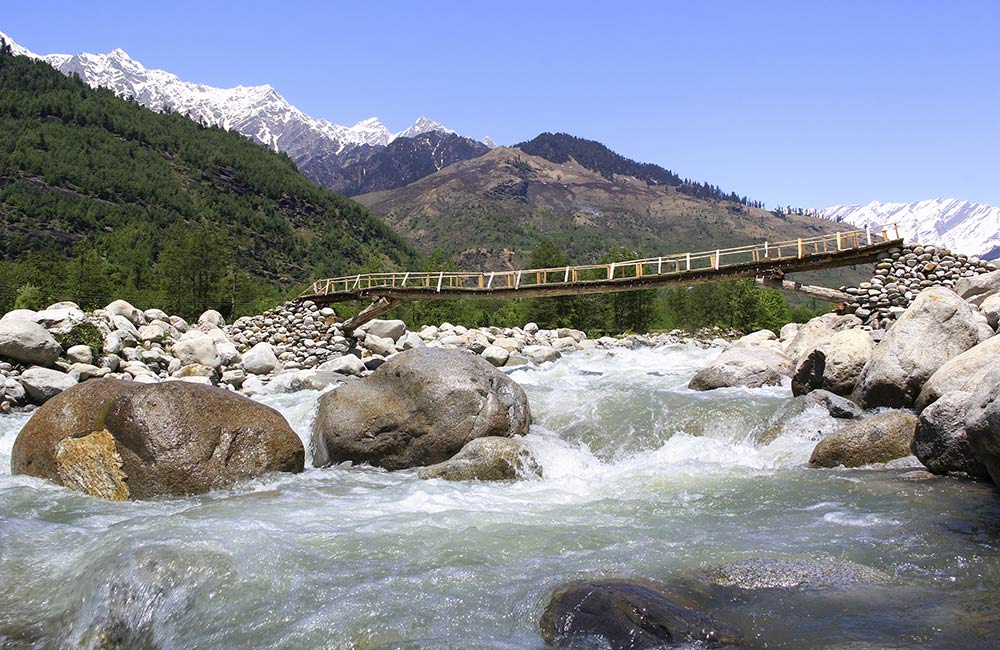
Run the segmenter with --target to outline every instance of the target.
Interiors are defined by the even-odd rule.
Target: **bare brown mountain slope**
[[[426,254],[438,248],[459,259],[463,269],[511,268],[523,265],[534,246],[544,238],[555,242],[573,262],[592,262],[612,246],[627,246],[644,255],[723,248],[763,240],[785,240],[848,228],[844,225],[808,216],[782,215],[732,202],[696,198],[661,185],[651,185],[628,176],[605,177],[570,160],[560,164],[511,148],[499,147],[482,156],[454,164],[402,188],[355,197]]]

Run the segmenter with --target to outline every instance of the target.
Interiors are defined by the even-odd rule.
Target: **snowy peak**
[[[27,56],[35,59],[40,58],[38,55],[19,45],[5,33],[0,32],[0,39],[4,40],[11,48],[14,55],[21,56]]]
[[[895,203],[875,201],[862,205],[839,205],[820,210],[818,216],[863,227],[892,223],[896,224],[905,240],[931,244],[940,244],[956,252],[971,255],[997,257],[997,250],[1000,245],[1000,207],[947,198],[943,199],[932,199],[907,203]]]
[[[422,134],[434,131],[446,134],[455,134],[456,132],[422,115],[408,128],[395,135],[395,137],[415,137]]]

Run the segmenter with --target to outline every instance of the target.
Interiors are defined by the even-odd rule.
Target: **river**
[[[543,648],[537,625],[552,589],[575,578],[640,577],[671,583],[716,564],[755,558],[814,558],[862,563],[891,575],[889,584],[834,589],[716,590],[705,596],[706,610],[742,630],[751,648],[994,648],[1000,619],[1000,500],[991,485],[949,478],[912,482],[901,477],[916,461],[876,469],[818,470],[805,466],[812,447],[822,435],[842,425],[817,407],[805,408],[785,388],[727,389],[699,394],[685,388],[689,378],[719,352],[678,345],[654,349],[580,352],[540,368],[518,369],[510,375],[527,390],[535,421],[527,440],[543,467],[545,478],[500,484],[420,481],[415,471],[387,472],[366,467],[311,469],[300,475],[275,477],[198,497],[127,503],[103,502],[39,480],[9,475],[10,446],[27,416],[0,416],[0,647],[487,649]],[[283,413],[306,441],[318,393],[302,392],[261,399]],[[766,445],[759,436],[780,419],[785,423],[782,434]]]

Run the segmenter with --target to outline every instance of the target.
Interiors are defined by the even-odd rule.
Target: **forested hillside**
[[[156,113],[101,89],[91,89],[77,79],[66,77],[46,64],[11,54],[6,46],[0,54],[0,313],[14,305],[39,306],[61,299],[72,299],[86,306],[100,305],[112,298],[127,298],[142,306],[156,306],[190,314],[209,306],[242,313],[254,310],[255,304],[276,300],[314,277],[356,270],[360,265],[401,266],[413,261],[412,248],[359,204],[318,187],[299,174],[289,157],[273,153],[235,133],[202,126],[182,116]]]

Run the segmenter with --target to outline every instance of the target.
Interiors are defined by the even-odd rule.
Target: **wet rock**
[[[989,474],[985,466],[975,454],[969,442],[965,428],[965,424],[971,393],[962,391],[953,391],[943,395],[920,413],[912,445],[912,453],[934,474],[946,474],[952,472],[963,472],[975,477],[987,478]]]
[[[899,411],[885,411],[871,416],[836,432],[820,441],[815,447],[809,460],[810,465],[818,467],[835,467],[839,466],[856,467],[877,463],[883,463],[899,458],[909,456],[917,420],[915,416],[907,412]]]
[[[756,347],[738,347],[726,349],[710,364],[696,373],[687,386],[693,390],[704,391],[727,387],[735,387],[758,388],[764,386],[779,385],[783,377],[791,375],[792,367],[788,357],[770,348]]]
[[[62,392],[76,385],[78,381],[76,376],[56,370],[34,366],[21,373],[20,381],[31,401],[36,404],[42,404]]]
[[[490,436],[471,440],[457,454],[447,461],[426,467],[419,472],[419,478],[426,479],[440,478],[453,481],[477,480],[484,481],[499,481],[512,480],[528,476],[541,476],[541,469],[528,447],[520,437],[500,437]]]
[[[773,589],[837,589],[856,584],[878,584],[891,582],[891,578],[888,574],[867,566],[847,561],[831,561],[815,559],[795,559],[763,558],[744,560],[708,569],[704,573],[704,579],[717,586],[736,587],[746,590]]]
[[[985,466],[994,483],[1000,485],[1000,368],[994,368],[984,376],[978,387],[973,391],[969,399],[966,420],[966,434],[974,452],[978,458]]]
[[[545,641],[558,647],[576,647],[575,642],[588,640],[597,641],[614,650],[638,650],[696,644],[700,647],[715,648],[742,644],[742,636],[737,630],[694,608],[690,602],[656,585],[642,581],[609,580],[605,581],[586,581],[569,584],[554,592],[540,622],[542,636]]]
[[[973,308],[948,288],[934,287],[921,292],[911,305],[886,334],[863,369],[854,393],[855,399],[865,410],[883,406],[903,408],[913,405],[924,383],[946,362],[978,344],[981,336],[973,318]]]
[[[875,347],[875,343],[869,334],[862,330],[846,330],[837,332],[822,340],[815,349],[802,355],[792,378],[792,390],[794,395],[801,395],[817,389],[823,389],[839,395],[850,395],[865,365],[871,357]]]
[[[816,403],[825,408],[832,417],[839,419],[861,419],[865,413],[854,403],[850,400],[825,390],[819,389],[811,392],[806,395],[806,399],[810,402]]]
[[[365,379],[347,384],[321,396],[313,431],[313,450],[317,465],[349,461],[394,469],[430,465],[448,460],[472,439],[488,436],[525,435],[531,420],[527,397],[519,386],[479,356],[457,351],[422,348],[399,353]]]
[[[64,438],[78,434],[86,435],[96,430],[98,417],[108,404],[123,394],[136,390],[138,386],[132,382],[115,379],[96,379],[72,387],[50,399],[35,412],[19,433],[14,443],[11,454],[11,473],[23,474],[60,482],[55,456],[57,443]]]
[[[915,404],[916,411],[921,412],[945,393],[956,391],[972,392],[991,369],[995,367],[1000,356],[1000,337],[994,336],[949,360],[934,372],[922,387]]]
[[[50,333],[42,326],[29,321],[10,319],[0,320],[0,357],[7,358],[19,363],[46,366],[53,364],[62,353],[62,347]]]

